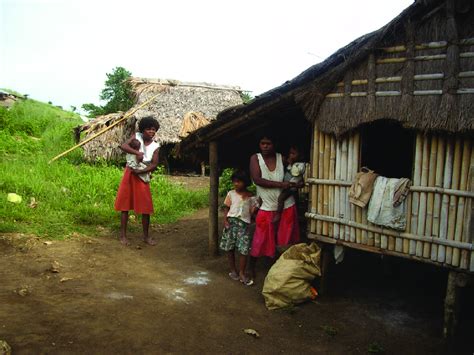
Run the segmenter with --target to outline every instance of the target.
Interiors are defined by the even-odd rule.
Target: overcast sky
[[[310,66],[323,60],[335,51],[361,35],[380,28],[412,3],[412,0],[341,0],[335,1],[275,0],[271,1],[247,0],[232,1],[190,0],[135,0],[131,1],[85,0],[0,0],[0,87],[12,89],[42,101],[51,101],[68,109],[73,105],[78,107],[87,102],[99,103],[99,96],[108,72],[117,66],[123,66],[135,76],[205,82],[227,85],[236,85],[257,95],[289,80]]]

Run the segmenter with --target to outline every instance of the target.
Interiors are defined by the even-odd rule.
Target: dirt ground
[[[11,345],[14,354],[59,354],[238,353],[305,353],[366,354],[370,350],[393,354],[397,353],[420,354],[472,353],[474,347],[467,331],[471,324],[463,323],[464,337],[451,344],[441,339],[442,303],[442,284],[431,279],[444,277],[429,268],[421,269],[419,279],[412,277],[403,265],[384,269],[378,257],[348,253],[343,263],[333,268],[329,294],[290,310],[269,311],[265,308],[261,291],[264,274],[269,266],[268,262],[261,263],[256,285],[247,287],[227,276],[225,256],[211,258],[207,256],[207,210],[201,210],[175,224],[153,227],[153,235],[159,243],[153,247],[141,243],[138,234],[131,234],[132,247],[123,247],[111,232],[98,227],[96,237],[77,236],[66,241],[53,241],[49,243],[26,236],[4,235],[0,237],[0,337]],[[246,328],[256,329],[261,336],[258,340],[242,332]]]

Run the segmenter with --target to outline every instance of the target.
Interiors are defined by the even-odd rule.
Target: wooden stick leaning
[[[88,138],[62,153],[56,156],[49,161],[49,163],[50,163],[64,156],[74,150],[86,144],[104,133],[127,119],[132,115],[138,110],[146,106],[152,102],[156,97],[160,95],[161,94],[157,94],[136,108],[131,111],[127,112],[124,116],[112,124],[100,131],[94,135]]]

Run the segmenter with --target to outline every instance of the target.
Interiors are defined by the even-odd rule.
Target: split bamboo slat
[[[472,219],[471,221],[473,203],[472,199],[466,199],[465,212],[463,222],[464,227],[463,231],[462,242],[474,242],[471,227]],[[471,145],[470,159],[467,188],[472,192],[474,189],[474,145],[470,140],[469,144]],[[460,267],[464,269],[469,269],[469,263],[470,255],[468,251],[462,250],[461,255]],[[474,253],[471,260],[471,266],[470,271],[474,271]]]
[[[423,138],[422,155],[420,186],[427,186],[428,184],[429,167],[430,155],[430,138],[427,134]],[[426,212],[427,204],[427,192],[420,192],[419,199],[418,222],[417,231],[417,235],[424,235],[425,233]],[[425,245],[420,242],[416,242],[416,256],[421,257],[425,253],[423,253]],[[429,245],[425,246],[430,250],[429,249]]]
[[[353,181],[355,178],[355,176],[359,169],[360,146],[360,133],[356,132],[354,136],[353,160],[352,179]],[[362,209],[358,206],[351,204],[351,208],[355,209],[353,217],[355,217],[355,221],[358,223],[362,223]],[[360,244],[362,240],[362,231],[359,229],[355,229],[355,241]]]
[[[437,141],[437,151],[436,155],[437,159],[434,186],[437,188],[442,188],[443,184],[444,169],[445,159],[445,140],[444,136],[439,135]],[[437,192],[434,196],[432,230],[431,234],[435,237],[440,237],[440,221],[441,205],[442,195]],[[438,251],[438,244],[433,244],[431,248],[431,260],[437,261]]]
[[[342,140],[341,151],[341,180],[347,180],[348,175],[347,174],[348,150],[348,139],[346,138]],[[341,218],[346,219],[348,218],[348,211],[347,207],[348,203],[348,187],[341,187],[340,192],[340,212]],[[340,239],[346,239],[346,236],[349,232],[349,226],[340,226]]]
[[[471,146],[469,138],[462,141],[463,148],[462,149],[461,168],[458,188],[461,190],[466,190],[467,188],[468,179],[470,167],[470,162]],[[466,228],[463,226],[464,216],[464,211],[466,203],[466,198],[459,196],[457,204],[456,219],[454,235],[454,240],[461,241],[462,237],[463,228]],[[452,266],[458,267],[460,264],[460,250],[456,248],[453,250],[452,261]]]
[[[427,185],[431,187],[435,184],[436,173],[437,153],[437,145],[438,143],[437,136],[431,133],[429,141],[430,145],[429,150],[429,155],[427,175]],[[427,193],[426,217],[424,234],[428,236],[432,236],[433,209],[434,199],[434,193]],[[423,258],[430,258],[431,247],[430,243],[423,243]]]
[[[354,180],[353,172],[354,166],[354,135],[350,135],[348,145],[347,168],[347,180],[351,182]],[[348,195],[346,195],[347,205],[347,215],[349,216],[349,220],[355,221],[355,206],[351,203],[349,203]],[[349,235],[347,240],[351,242],[355,242],[355,229],[349,227]]]
[[[330,135],[330,146],[329,173],[328,178],[333,181],[335,177],[336,153],[336,140],[335,136]],[[335,187],[332,185],[328,185],[328,196],[329,200],[328,202],[329,208],[328,215],[335,216],[334,212],[335,198]],[[334,237],[334,224],[329,223],[328,228],[328,232],[329,236]]]
[[[348,141],[348,149],[347,180],[351,182],[353,181],[353,177],[352,172],[353,168],[354,140],[354,135],[350,135]],[[355,218],[354,213],[355,215],[355,209],[353,204],[349,203],[348,199],[346,194],[347,208],[347,213],[349,217],[348,219],[353,221]],[[350,227],[345,231],[347,232],[345,240],[355,242],[355,229]]]
[[[330,155],[331,143],[331,139],[330,135],[324,134],[324,145],[323,176],[324,180],[329,178]],[[323,185],[323,215],[329,215],[329,185]],[[328,231],[329,231],[329,222],[323,222],[322,229],[322,235],[327,236],[329,235]]]
[[[314,124],[312,144],[312,155],[313,157],[311,167],[311,178],[318,178],[319,145],[319,131],[315,123]],[[318,188],[317,185],[310,185],[311,197],[311,212],[316,214],[317,210],[317,202],[318,198],[317,191]],[[312,233],[316,233],[316,221],[311,220],[310,225],[310,229]]]
[[[455,140],[454,155],[452,175],[451,186],[452,189],[458,189],[460,181],[460,174],[462,158],[462,138],[456,138]],[[448,231],[447,238],[450,240],[454,240],[455,229],[456,225],[456,220],[458,197],[456,196],[450,196],[449,201],[448,226]],[[446,263],[452,264],[453,248],[448,246],[446,250]]]
[[[416,137],[415,154],[415,163],[413,177],[413,185],[420,185],[421,179],[422,157],[422,153],[423,137],[419,132]],[[419,201],[419,192],[413,192],[412,197],[411,216],[410,229],[411,233],[415,234],[417,233],[418,223]],[[416,244],[414,241],[410,241],[409,254],[414,255],[416,252]]]
[[[454,152],[454,148],[452,139],[448,138],[446,140],[446,150],[444,171],[443,178],[443,188],[450,188],[451,186],[452,173]],[[446,240],[448,231],[448,223],[449,201],[450,199],[448,195],[443,195],[441,204],[440,219],[440,223],[439,238]],[[446,249],[444,245],[440,245],[438,248],[438,255],[437,262],[445,262],[446,253]]]
[[[341,179],[341,153],[342,155],[341,148],[342,143],[339,139],[336,142],[336,158],[335,177],[336,181]],[[340,190],[342,189],[337,184],[334,188],[334,215],[336,218],[340,218]],[[340,235],[340,231],[339,224],[335,223],[334,226],[334,238],[339,239]]]
[[[406,230],[409,231],[411,230],[411,224],[412,204],[412,193],[411,193],[407,196],[406,205],[407,206],[406,213],[407,219]],[[410,241],[407,239],[403,239],[403,253],[408,254],[409,254],[410,246]]]
[[[322,132],[319,132],[319,150],[318,173],[318,178],[323,180],[324,176],[324,144],[325,144],[324,140],[325,136]],[[323,186],[318,184],[317,197],[317,210],[318,214],[323,214]],[[322,231],[322,222],[317,220],[316,231],[317,229],[317,234],[321,235]]]
[[[469,139],[464,139],[463,144],[462,159],[459,188],[461,190],[466,190],[467,188],[470,167],[471,153],[471,143]],[[456,222],[454,240],[458,241],[462,240],[463,229],[468,227],[463,225],[464,219],[465,210],[466,202],[466,198],[462,197],[459,197],[457,207]],[[461,254],[459,249],[456,248],[453,250],[452,265],[456,267],[460,266],[461,258]]]

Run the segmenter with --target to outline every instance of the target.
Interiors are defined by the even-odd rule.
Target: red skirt
[[[154,210],[151,196],[150,185],[144,182],[128,168],[125,168],[124,174],[118,189],[114,207],[116,211],[128,211],[132,210],[139,214],[152,214]]]
[[[252,242],[250,255],[254,257],[266,256],[274,258],[276,245],[281,246],[297,243],[300,239],[299,226],[298,222],[296,204],[283,210],[278,227],[273,221],[276,211],[266,211],[260,210],[257,215],[256,220],[256,227]]]

